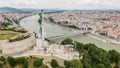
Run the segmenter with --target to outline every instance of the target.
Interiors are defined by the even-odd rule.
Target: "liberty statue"
[[[41,38],[44,42],[44,31],[43,18],[43,11],[42,9],[40,14],[39,12],[39,17],[40,17],[38,21],[38,22],[40,26],[39,33],[40,33],[40,37],[38,38]]]
[[[40,14],[39,12],[39,17],[40,17],[38,21],[38,22],[40,26],[39,33],[40,31],[40,37],[37,37],[42,39],[42,45],[44,49],[43,49],[45,52],[46,54],[46,50],[47,50],[45,45],[44,42],[45,37],[44,36],[44,26],[43,21],[44,23],[43,19],[44,21],[43,16],[43,11],[42,9]]]

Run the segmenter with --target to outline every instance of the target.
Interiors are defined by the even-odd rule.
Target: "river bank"
[[[120,42],[115,41],[117,40],[112,39],[99,35],[91,33],[89,34],[88,35],[93,38],[101,41],[107,43],[115,44],[116,45],[120,45]]]

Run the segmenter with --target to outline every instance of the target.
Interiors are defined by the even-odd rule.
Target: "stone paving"
[[[36,56],[53,56],[66,60],[78,59],[79,54],[76,50],[75,52],[74,49],[68,46],[72,46],[70,45],[65,45],[67,46],[63,45],[55,44],[50,44],[46,41],[44,41],[44,44],[41,39],[36,39],[36,46],[32,49],[30,50],[17,55],[13,55],[13,57],[17,57],[28,56],[33,56],[31,55]],[[45,45],[42,45],[43,44]]]

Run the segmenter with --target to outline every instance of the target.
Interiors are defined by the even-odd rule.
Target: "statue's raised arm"
[[[42,9],[40,13],[39,14],[40,18],[39,18],[38,22],[40,25],[44,22],[42,22],[43,18],[43,10]]]
[[[42,22],[42,13],[39,13],[40,18],[39,18],[38,22],[41,26]]]

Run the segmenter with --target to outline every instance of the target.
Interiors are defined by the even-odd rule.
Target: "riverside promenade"
[[[106,42],[108,43],[117,44],[115,45],[120,45],[120,41],[117,41],[113,39],[111,39],[107,37],[100,35],[95,34],[91,33],[93,34],[88,34],[89,36],[93,38],[106,43]]]

